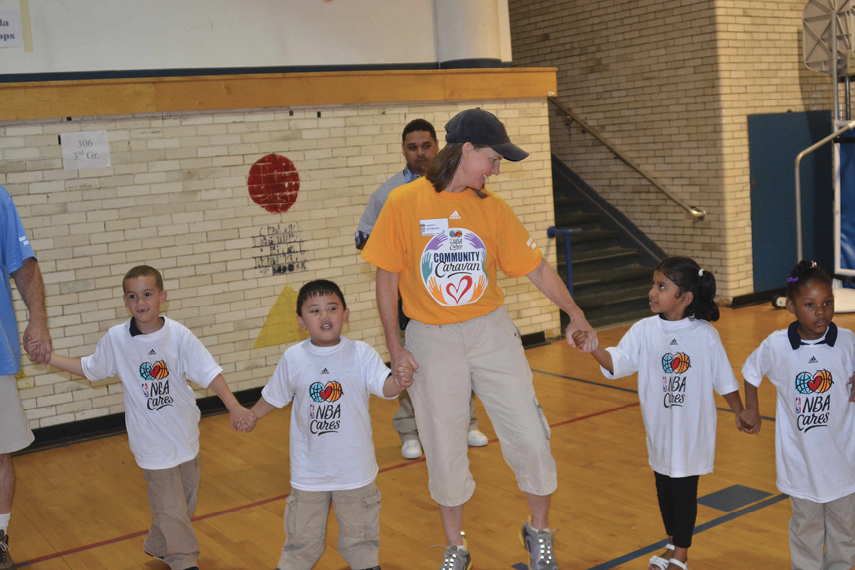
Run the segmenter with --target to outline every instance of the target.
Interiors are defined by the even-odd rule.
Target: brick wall
[[[510,100],[412,104],[382,104],[196,113],[169,113],[0,123],[0,181],[11,194],[36,251],[45,280],[50,328],[56,352],[77,358],[89,354],[108,328],[129,318],[122,302],[121,277],[131,266],[146,262],[163,271],[168,298],[165,314],[191,328],[221,364],[232,391],[265,385],[286,345],[252,349],[271,307],[287,284],[296,290],[307,280],[329,278],[341,284],[352,315],[344,333],[372,344],[386,356],[374,295],[374,269],[359,259],[352,237],[369,195],[404,164],[400,151],[400,133],[406,122],[421,116],[434,124],[442,141],[442,125],[459,110],[480,105],[503,119],[513,140],[532,154],[524,163],[502,163],[502,174],[488,185],[509,203],[553,263],[555,251],[546,238],[546,228],[553,223],[549,135],[545,100]],[[18,383],[32,427],[44,427],[123,411],[121,384],[114,378],[93,385],[53,369],[25,364]],[[269,152],[284,155],[296,165],[301,181],[297,202],[285,213],[269,213],[250,199],[247,186],[249,167]],[[550,337],[559,333],[558,313],[527,279],[500,279],[507,297],[506,306],[523,334],[545,330]],[[113,166],[97,169],[63,171],[59,132],[107,130]],[[290,248],[286,266],[270,267],[267,243],[271,234]],[[22,331],[26,323],[26,308],[15,291],[17,315]]]
[[[748,114],[827,109],[831,107],[831,78],[808,70],[802,62],[801,21],[804,0],[769,3],[740,1],[630,0],[622,3],[611,0],[509,0],[515,66],[558,66],[558,97],[680,198],[710,213],[702,223],[686,221],[681,210],[576,125],[566,126],[563,116],[550,109],[552,151],[671,255],[689,255],[717,274],[720,296],[727,298],[753,291],[747,122]]]

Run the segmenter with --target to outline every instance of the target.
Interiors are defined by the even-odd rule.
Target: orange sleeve
[[[543,256],[542,252],[537,246],[534,240],[507,203],[501,200],[501,210],[499,214],[501,222],[498,238],[497,265],[504,274],[510,277],[519,277],[524,276],[537,268]]]

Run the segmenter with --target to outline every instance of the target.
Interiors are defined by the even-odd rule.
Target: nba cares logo
[[[458,228],[450,228],[431,239],[424,248],[421,258],[420,273],[424,284],[430,296],[441,306],[461,306],[476,302],[483,294],[489,282],[485,270],[487,254],[485,245],[478,235],[468,229]]]

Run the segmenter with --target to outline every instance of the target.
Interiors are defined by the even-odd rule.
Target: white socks
[[[5,514],[0,514],[0,530],[7,534],[11,514],[7,513]]]

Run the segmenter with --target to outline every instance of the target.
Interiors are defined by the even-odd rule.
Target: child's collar
[[[797,350],[801,346],[809,344],[802,341],[798,333],[798,320],[790,324],[787,331],[788,339],[793,350]],[[829,325],[824,338],[818,342],[812,344],[827,344],[832,347],[833,347],[837,339],[838,333],[838,327],[832,321]]]
[[[136,324],[134,316],[130,320],[129,332],[131,337],[147,334],[141,331]],[[161,323],[165,324],[165,318],[160,315]]]

